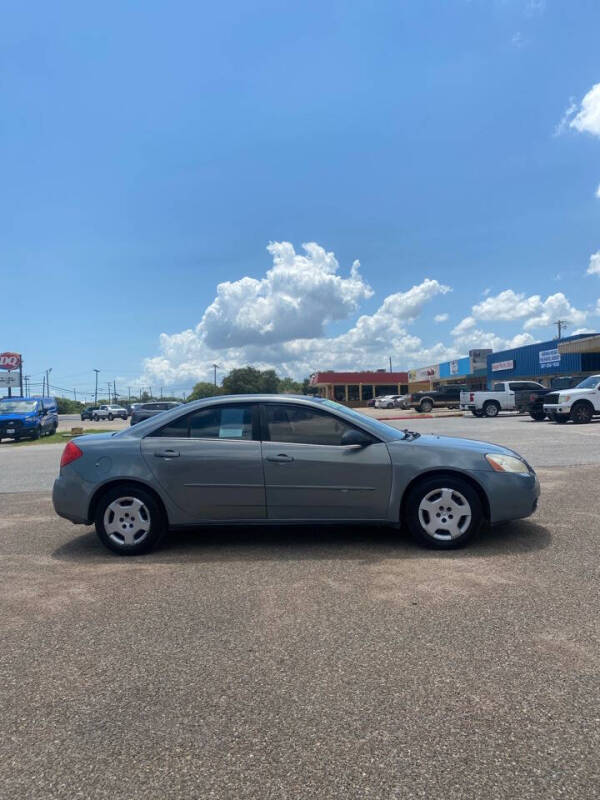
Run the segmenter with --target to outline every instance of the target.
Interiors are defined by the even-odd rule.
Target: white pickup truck
[[[594,415],[600,415],[600,375],[593,375],[586,378],[574,388],[548,393],[543,399],[543,409],[550,419],[558,423],[564,423],[571,419],[575,424],[590,423]]]
[[[111,421],[115,418],[119,417],[125,420],[127,419],[127,412],[125,408],[114,405],[101,405],[92,412],[92,420],[97,421],[101,419],[107,419]]]
[[[463,391],[460,395],[460,409],[471,411],[474,416],[496,417],[500,411],[526,410],[525,406],[529,401],[532,393],[547,393],[548,389],[540,384],[532,381],[500,381],[493,384],[491,391],[477,391],[473,392]]]

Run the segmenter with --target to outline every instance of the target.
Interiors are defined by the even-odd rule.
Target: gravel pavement
[[[598,590],[600,545],[597,481],[600,426],[539,426],[519,418],[424,420],[417,430],[459,431],[515,446],[539,468],[543,499],[533,518],[486,531],[466,550],[446,553],[425,552],[397,532],[372,529],[225,529],[171,534],[162,549],[144,558],[122,559],[102,549],[91,529],[74,526],[52,514],[47,478],[61,448],[46,445],[0,450],[1,504],[0,527],[2,646],[0,650],[0,796],[18,800],[61,798],[219,798],[251,799],[426,798],[430,800],[600,797],[600,603]]]

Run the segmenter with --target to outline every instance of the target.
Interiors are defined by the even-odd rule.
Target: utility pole
[[[94,405],[97,405],[98,384],[98,374],[100,371],[99,369],[95,369],[93,370],[96,374],[95,375],[95,390],[94,401]]]
[[[214,372],[214,385],[216,388],[217,384],[217,368],[220,368],[219,365],[215,364],[213,364]]]
[[[390,355],[389,358],[389,372],[392,373],[392,360]]]
[[[31,376],[29,375],[24,375],[23,378],[25,385],[25,396],[29,396],[29,381]]]
[[[116,382],[117,381],[113,380],[113,399],[116,403],[117,394],[116,389]]]
[[[110,381],[107,382],[108,390],[108,403],[110,406],[111,402],[111,386]]]
[[[46,390],[48,395],[50,395],[49,375],[52,370],[52,368],[48,368],[46,371]],[[47,396],[44,393],[43,396]]]
[[[562,331],[568,327],[568,325],[567,321],[559,319],[553,323],[557,326],[558,333],[558,337],[559,341],[562,337]]]
[[[161,385],[160,390],[160,398],[162,401],[163,397],[163,388]]]
[[[74,401],[77,402],[76,388],[73,389],[74,397]]]

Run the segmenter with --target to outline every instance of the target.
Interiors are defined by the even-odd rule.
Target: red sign
[[[18,369],[21,365],[21,354],[9,352],[0,353],[0,369],[7,370],[11,370]]]

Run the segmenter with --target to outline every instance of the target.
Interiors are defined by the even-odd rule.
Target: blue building
[[[549,341],[493,353],[487,357],[487,382],[489,389],[494,382],[513,379],[521,379],[535,380],[549,386],[552,378],[558,376],[576,376],[600,372],[600,352],[559,352],[559,340],[554,339]],[[586,339],[595,334],[582,334],[560,339],[560,344]]]

